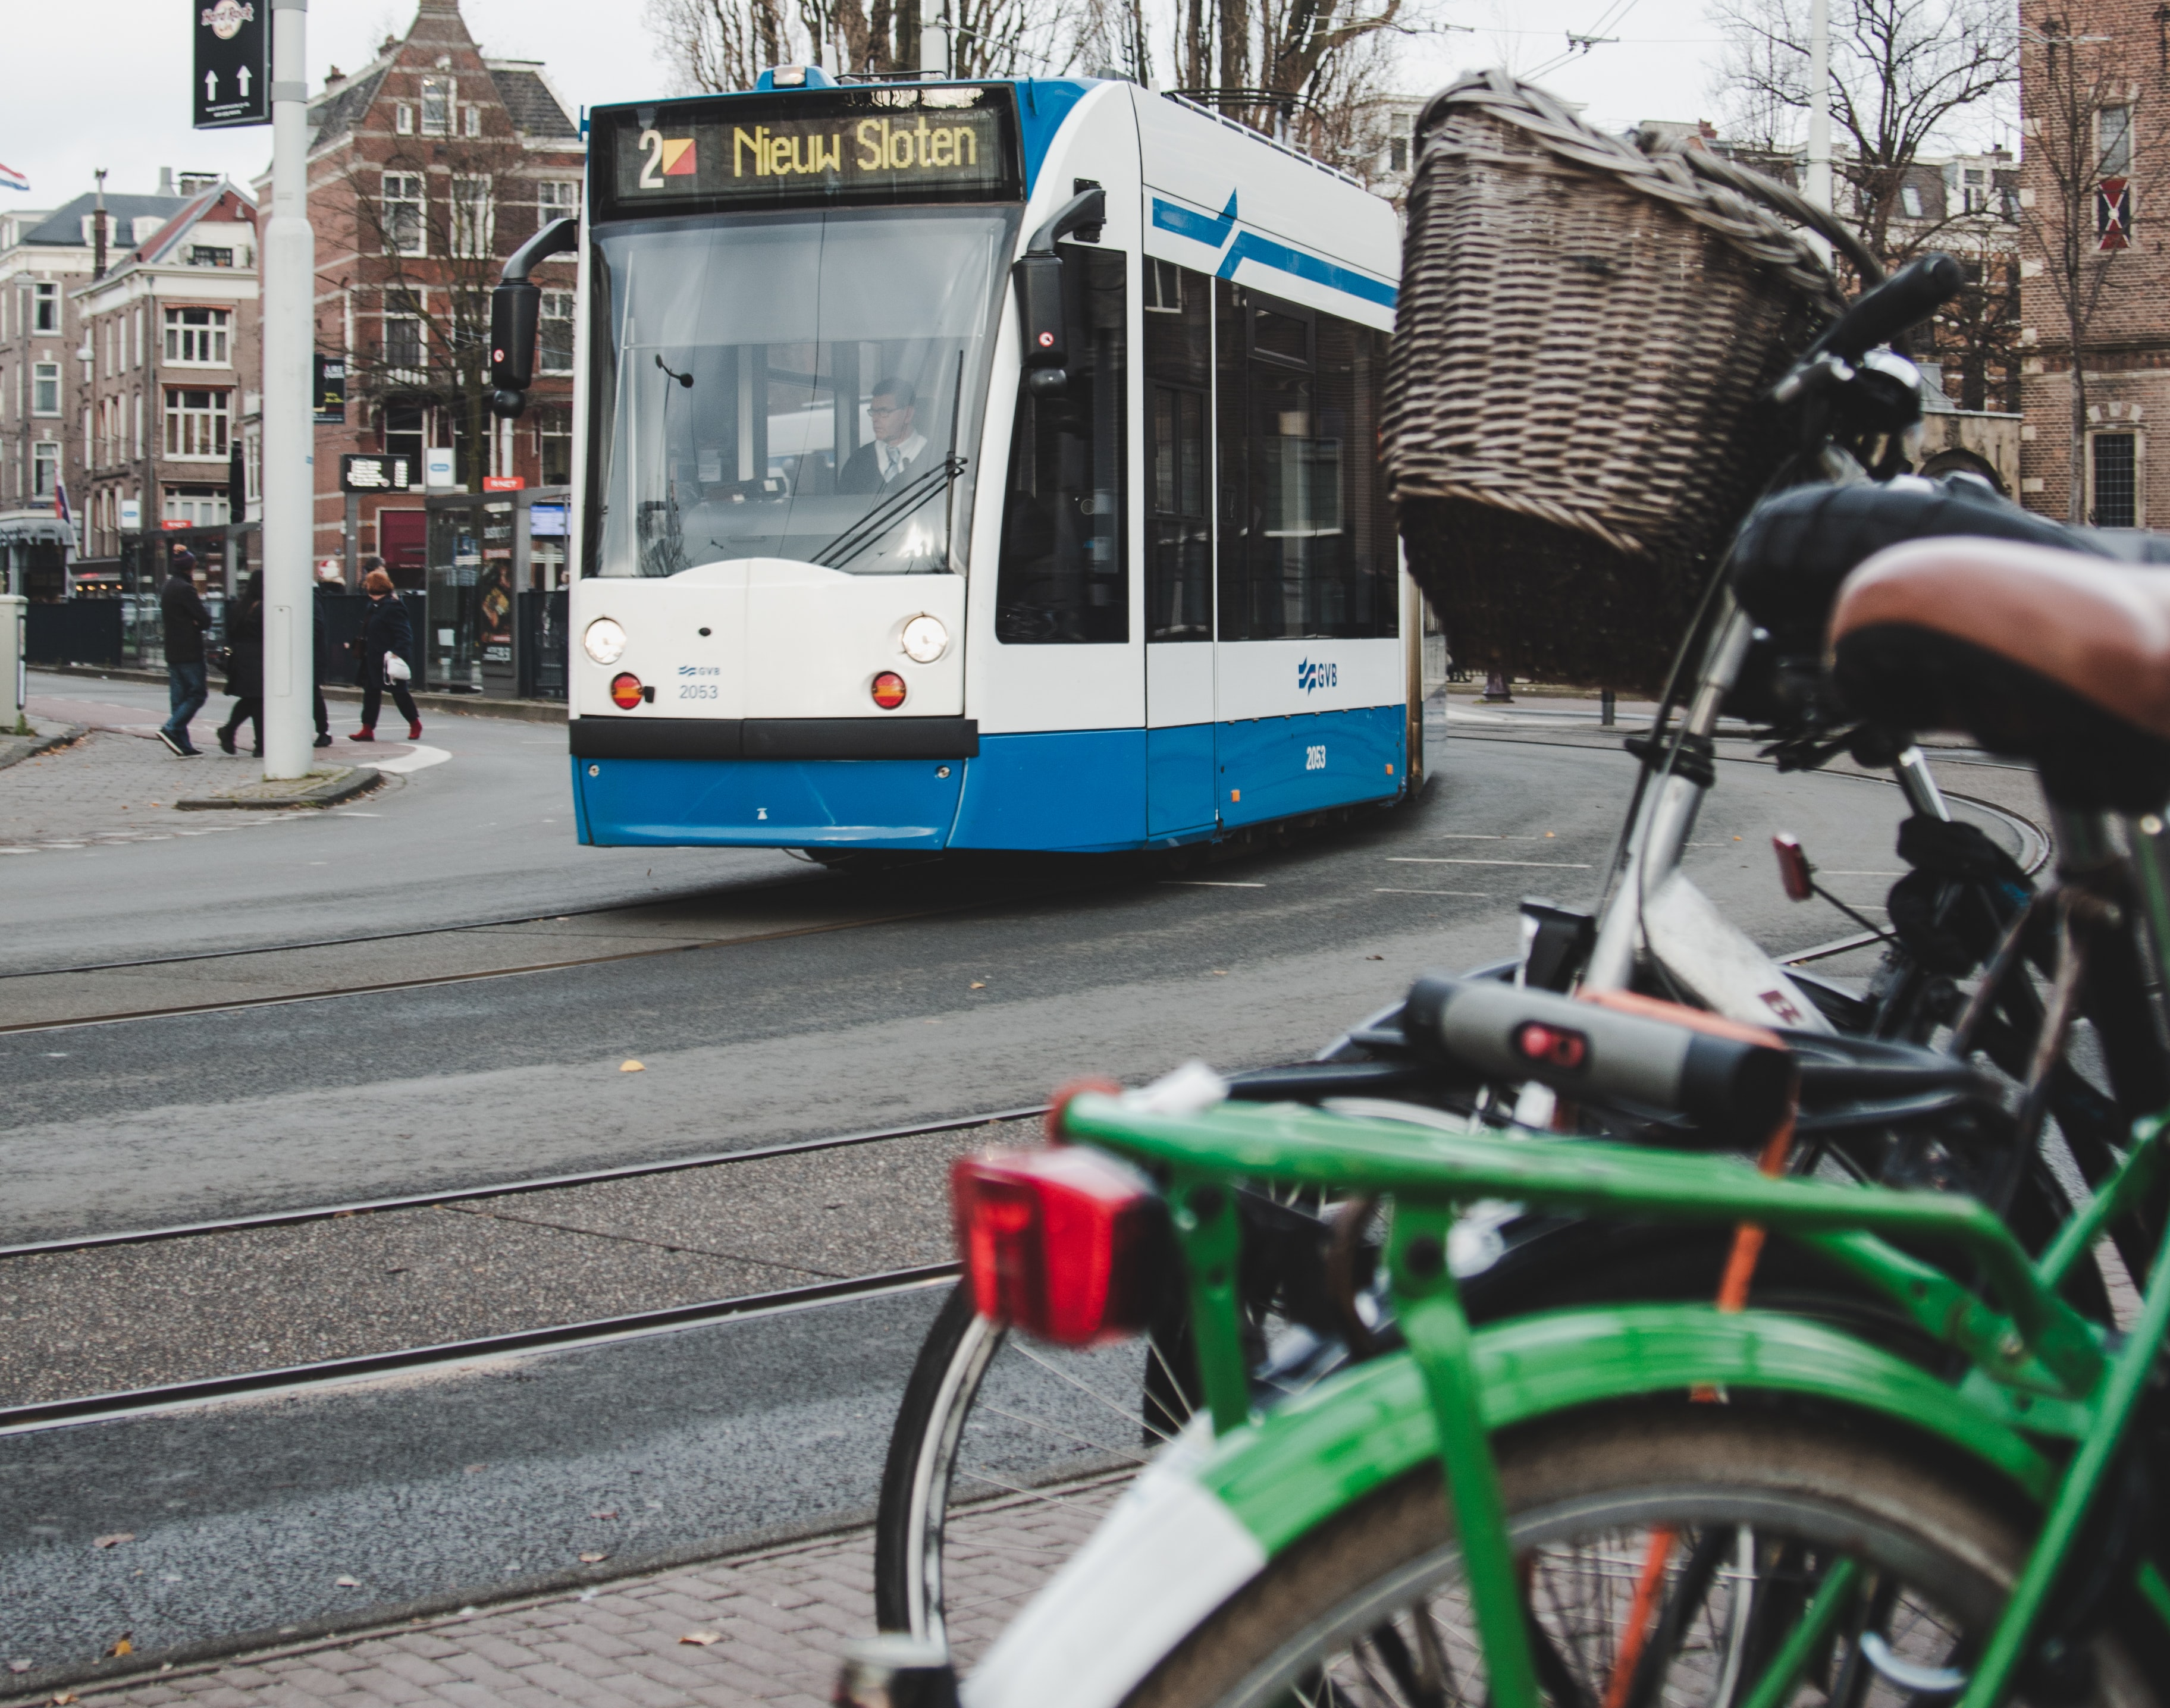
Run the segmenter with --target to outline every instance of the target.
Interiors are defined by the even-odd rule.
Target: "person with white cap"
[[[329,746],[333,740],[322,686],[328,672],[333,666],[326,611],[326,600],[344,591],[345,579],[339,559],[327,558],[318,565],[313,611],[313,708],[316,733],[313,745],[319,749]]]

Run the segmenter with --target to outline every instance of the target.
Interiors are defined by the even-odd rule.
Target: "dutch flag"
[[[27,193],[31,187],[26,176],[3,163],[0,163],[0,188],[9,189]]]

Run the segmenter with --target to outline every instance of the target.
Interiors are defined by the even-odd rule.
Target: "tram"
[[[498,408],[515,413],[532,361],[534,254],[576,249],[579,271],[569,681],[573,789],[580,841],[596,845],[778,846],[802,849],[1125,851],[1209,842],[1408,792],[1422,776],[1420,602],[1403,567],[1376,451],[1399,259],[1395,214],[1351,179],[1198,106],[1112,79],[837,84],[810,65],[764,72],[752,92],[596,109],[585,209],[514,259],[494,307]]]

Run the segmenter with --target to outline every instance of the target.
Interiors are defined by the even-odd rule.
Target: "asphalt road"
[[[1432,749],[1434,778],[1421,801],[1347,830],[1187,873],[1025,861],[968,862],[875,879],[806,873],[778,854],[638,856],[577,849],[539,827],[564,789],[561,735],[481,720],[431,728],[455,758],[406,778],[377,819],[286,824],[197,842],[45,852],[9,866],[11,905],[40,950],[14,967],[67,965],[65,920],[136,948],[279,943],[365,917],[436,923],[644,900],[667,879],[677,893],[639,927],[696,937],[722,918],[820,915],[825,928],[518,977],[0,1038],[0,1150],[9,1172],[0,1241],[494,1181],[1018,1105],[1087,1072],[1139,1081],[1196,1056],[1229,1068],[1297,1056],[1403,991],[1414,974],[1512,953],[1519,896],[1590,897],[1633,771],[1612,747],[1550,744],[1542,723],[1468,725]],[[601,1550],[617,1561],[855,1510],[871,1498],[890,1412],[930,1298],[917,1294],[317,1395],[0,1438],[0,1659],[81,1660],[130,1631],[139,1650],[500,1584]],[[1831,908],[1787,904],[1769,861],[1770,832],[1799,833],[1842,896],[1873,907],[1895,873],[1896,792],[1877,782],[1725,763],[1687,859],[1695,878],[1752,936],[1789,953],[1855,930]],[[460,938],[411,939],[415,966],[465,965]],[[736,1214],[753,1228],[778,1225],[778,1208],[751,1196]],[[295,857],[321,846],[347,857],[321,870]],[[0,1268],[0,1314],[18,1306]]]

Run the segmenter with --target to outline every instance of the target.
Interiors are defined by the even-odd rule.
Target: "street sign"
[[[344,424],[345,419],[346,365],[345,357],[318,353],[314,357],[313,409],[315,424]]]
[[[524,478],[517,476],[486,476],[484,481],[484,492],[513,492],[521,490],[524,485]]]
[[[447,447],[425,447],[425,484],[435,488],[452,488],[455,483],[455,462],[453,449]]]
[[[142,507],[140,499],[124,499],[120,501],[120,529],[125,532],[139,531],[142,526],[141,512]]]
[[[412,484],[410,462],[409,457],[348,453],[340,457],[340,491],[355,494],[406,490]]]
[[[270,121],[270,31],[268,24],[272,0],[190,0],[195,43],[193,95],[194,129],[210,129],[268,125]]]

